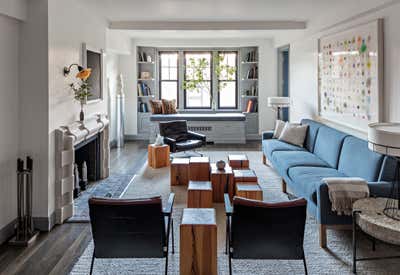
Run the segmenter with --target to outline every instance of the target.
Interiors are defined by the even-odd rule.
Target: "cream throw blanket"
[[[355,177],[353,178],[325,178],[321,180],[328,185],[329,198],[332,204],[332,211],[337,212],[338,215],[352,215],[352,208],[353,204],[356,200],[369,197],[369,188],[367,183],[364,179]]]

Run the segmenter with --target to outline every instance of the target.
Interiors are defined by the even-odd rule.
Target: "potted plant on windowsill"
[[[195,91],[200,94],[204,92],[208,92],[211,98],[212,110],[216,111],[216,102],[211,91],[211,85],[206,84],[209,79],[207,79],[207,72],[210,65],[210,61],[206,58],[190,58],[188,64],[187,62],[186,67],[191,69],[191,73],[186,73],[186,78],[183,82],[183,90]],[[226,56],[222,53],[218,53],[213,55],[214,63],[214,71],[218,78],[218,79],[229,80],[233,80],[236,72],[236,67],[230,66],[224,62]],[[227,83],[226,82],[218,81],[219,87],[218,92],[225,87],[226,87]]]
[[[79,119],[80,121],[84,121],[84,107],[87,103],[87,99],[93,94],[89,93],[91,88],[89,82],[88,84],[88,80],[91,74],[91,70],[92,69],[88,68],[87,69],[83,69],[78,72],[76,76],[77,80],[77,82],[72,83],[71,82],[70,87],[74,93],[74,99],[80,103],[81,110],[80,112]]]

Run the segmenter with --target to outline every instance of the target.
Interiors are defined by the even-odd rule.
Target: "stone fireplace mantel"
[[[80,122],[75,122],[67,126],[61,126],[55,133],[55,173],[56,223],[60,224],[73,215],[73,200],[74,180],[75,146],[98,134],[100,141],[100,179],[109,177],[109,161],[110,157],[109,134],[109,121],[106,115],[98,114]]]

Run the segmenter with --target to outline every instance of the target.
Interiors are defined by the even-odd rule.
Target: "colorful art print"
[[[373,22],[349,29],[345,31],[324,37],[319,40],[319,113],[321,117],[359,130],[366,131],[369,123],[380,121],[382,85],[382,63],[383,59],[382,50],[383,39],[382,26],[382,20],[378,20]]]

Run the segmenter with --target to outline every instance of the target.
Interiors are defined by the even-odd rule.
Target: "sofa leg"
[[[327,246],[327,230],[326,225],[320,224],[319,227],[319,237],[320,247],[322,248],[326,248]]]
[[[264,165],[267,165],[266,157],[263,153],[263,156],[262,161]]]
[[[282,192],[286,194],[287,194],[287,186],[286,182],[282,179]]]

